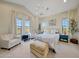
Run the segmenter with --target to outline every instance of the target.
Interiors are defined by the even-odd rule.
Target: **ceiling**
[[[63,12],[68,10],[73,9],[77,7],[79,3],[79,0],[67,0],[66,4],[65,2],[64,4],[64,0],[4,0],[6,1],[18,4],[25,6],[34,16],[38,16],[42,17],[47,16],[54,15],[58,13]]]

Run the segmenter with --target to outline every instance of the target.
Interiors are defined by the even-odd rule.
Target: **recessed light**
[[[64,0],[64,3],[68,2],[66,1],[68,0]]]

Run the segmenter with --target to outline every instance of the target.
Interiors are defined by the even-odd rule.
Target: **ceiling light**
[[[64,3],[68,2],[66,1],[68,0],[64,0]]]

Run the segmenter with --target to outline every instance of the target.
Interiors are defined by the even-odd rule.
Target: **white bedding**
[[[49,44],[50,48],[54,48],[55,50],[55,46],[58,42],[59,38],[59,34],[38,34],[37,36],[36,34],[36,39],[46,42]]]

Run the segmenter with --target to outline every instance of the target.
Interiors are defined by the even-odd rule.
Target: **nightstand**
[[[60,41],[67,42],[68,44],[68,35],[60,35],[59,40]]]

